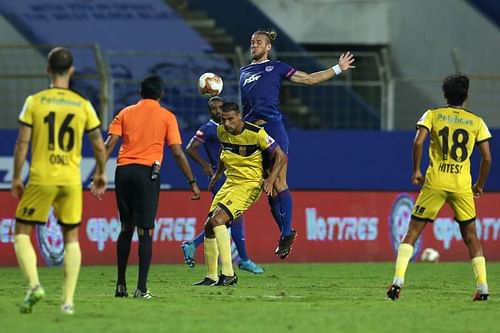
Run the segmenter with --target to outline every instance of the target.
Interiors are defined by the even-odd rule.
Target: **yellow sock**
[[[207,277],[215,281],[219,280],[218,279],[218,257],[219,253],[218,251],[217,242],[215,238],[204,238],[204,251],[205,261],[207,269]]]
[[[22,271],[28,282],[30,288],[34,288],[36,286],[40,284],[37,269],[37,258],[36,253],[32,245],[31,240],[29,235],[23,234],[18,234],[14,236],[14,247],[18,263]]]
[[[404,283],[405,274],[408,266],[409,261],[413,253],[413,245],[402,243],[399,245],[395,268],[394,283],[400,286]]]
[[[476,283],[478,286],[482,284],[487,285],[486,263],[485,258],[484,256],[480,256],[476,257],[473,257],[471,261],[474,273],[476,279]]]
[[[63,297],[63,304],[73,305],[74,295],[78,279],[79,272],[81,264],[81,253],[80,249],[79,242],[72,242],[65,245],[64,272]]]
[[[234,272],[232,264],[231,248],[230,243],[230,236],[226,226],[225,225],[221,225],[213,228],[216,239],[220,257],[222,272],[225,276],[233,276]]]

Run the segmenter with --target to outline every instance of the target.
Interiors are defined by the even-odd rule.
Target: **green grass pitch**
[[[282,263],[264,265],[266,272],[259,276],[236,270],[240,278],[236,287],[195,287],[190,284],[204,277],[204,265],[198,265],[193,269],[179,265],[153,265],[150,270],[149,287],[155,298],[151,300],[139,300],[131,297],[120,299],[114,297],[115,266],[98,266],[82,267],[75,300],[75,315],[65,316],[59,313],[62,274],[62,268],[41,268],[39,274],[47,295],[33,310],[33,314],[19,314],[18,304],[24,295],[25,289],[19,268],[0,268],[0,332],[107,332],[218,332],[255,332],[259,333],[300,332],[454,332],[500,332],[500,302],[496,294],[500,289],[500,263],[488,263],[488,273],[491,296],[487,302],[471,302],[475,284],[471,265],[467,263],[410,264],[405,285],[400,300],[393,302],[385,298],[386,288],[392,277],[393,263],[292,264]],[[127,273],[129,294],[135,290],[137,266],[132,264]]]

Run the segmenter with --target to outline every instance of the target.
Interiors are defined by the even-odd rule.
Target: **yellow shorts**
[[[476,217],[476,213],[475,204],[472,192],[468,193],[457,193],[440,190],[424,186],[421,191],[415,203],[412,214],[412,218],[425,221],[433,221],[446,201],[454,212],[454,217],[457,222],[468,222],[473,221]]]
[[[60,224],[67,225],[73,225],[81,223],[82,213],[82,188],[81,184],[60,186],[54,185],[33,185],[28,183],[17,207],[16,212],[16,219],[22,222],[45,224],[48,219],[50,208],[54,207],[55,214]]]
[[[258,199],[262,191],[262,182],[237,182],[227,179],[223,185],[216,194],[213,200],[209,211],[212,212],[219,206],[229,215],[232,221],[238,218],[241,214],[252,206]]]

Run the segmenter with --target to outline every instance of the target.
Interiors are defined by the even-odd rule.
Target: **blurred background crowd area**
[[[442,78],[450,73],[463,72],[471,77],[471,96],[467,105],[469,109],[483,116],[492,128],[500,128],[500,113],[496,111],[500,103],[500,2],[493,0],[264,0],[31,0],[0,2],[0,93],[3,109],[0,115],[0,129],[17,128],[17,117],[26,96],[47,86],[48,80],[45,74],[45,59],[48,49],[54,45],[66,45],[74,51],[77,73],[71,85],[92,101],[103,122],[103,129],[122,107],[138,100],[138,82],[148,74],[159,74],[166,82],[166,94],[162,103],[177,115],[182,129],[194,129],[207,119],[206,99],[197,92],[196,79],[206,71],[218,73],[224,80],[223,98],[238,101],[238,69],[249,62],[249,42],[252,32],[260,28],[272,28],[278,32],[278,39],[274,42],[272,57],[285,62],[300,70],[310,72],[327,68],[335,64],[340,54],[349,50],[355,54],[357,68],[318,86],[306,87],[285,83],[281,98],[281,106],[290,128],[326,130],[336,129],[405,130],[413,129],[415,121],[428,108],[444,104],[440,87]]]

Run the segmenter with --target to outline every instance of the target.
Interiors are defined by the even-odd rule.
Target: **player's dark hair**
[[[56,47],[49,52],[48,57],[48,64],[51,70],[54,74],[61,75],[66,74],[73,64],[73,58],[71,53],[68,49],[61,47]]]
[[[228,112],[235,111],[236,113],[240,113],[240,110],[238,104],[231,102],[227,102],[222,105],[222,112]]]
[[[224,99],[219,96],[215,96],[211,97],[208,101],[208,106],[210,110],[211,103],[214,101],[220,101],[224,103]]]
[[[462,74],[454,74],[446,77],[443,81],[442,88],[444,96],[447,101],[449,105],[456,106],[462,105],[466,99],[468,95],[469,81],[468,77]]]
[[[141,86],[140,93],[141,97],[145,99],[155,99],[157,100],[161,98],[163,93],[163,80],[157,75],[153,75],[146,78],[141,82]]]
[[[254,32],[254,34],[256,34],[265,35],[268,39],[268,41],[271,45],[273,41],[276,40],[277,36],[277,32],[273,30],[270,30],[260,29]]]

